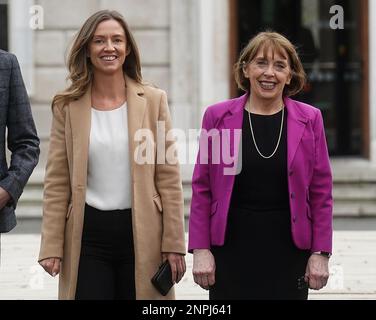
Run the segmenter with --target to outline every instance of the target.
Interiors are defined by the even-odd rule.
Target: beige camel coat
[[[166,132],[171,128],[171,124],[166,95],[163,91],[146,85],[141,85],[126,76],[126,81],[129,145],[131,164],[132,192],[132,218],[135,253],[135,282],[137,299],[175,299],[173,290],[164,298],[153,287],[150,280],[162,261],[161,252],[185,253],[182,187],[178,164],[140,164],[133,159],[143,155],[138,151],[142,142],[138,142],[133,139],[137,130],[143,128],[150,129],[157,138],[157,120],[166,122]],[[53,117],[48,157],[45,177],[42,232],[39,261],[51,257],[58,257],[62,259],[62,264],[59,281],[59,299],[74,299],[76,289],[83,225],[87,175],[88,152],[91,118],[91,89],[81,98],[65,106],[53,105]],[[166,140],[166,150],[174,144]],[[156,159],[156,147],[152,150]]]

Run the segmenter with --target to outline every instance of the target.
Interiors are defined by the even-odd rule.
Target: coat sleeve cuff
[[[48,245],[48,248],[43,248],[43,245],[42,247],[38,258],[38,262],[39,262],[48,258],[60,258],[62,261],[63,257],[63,249],[61,246],[55,245],[54,246]]]
[[[6,178],[0,181],[0,187],[2,188],[10,194],[11,199],[9,204],[14,207],[14,210],[16,208],[18,200],[21,195],[22,191],[22,188],[17,179],[10,175],[9,174]]]
[[[180,241],[178,241],[174,244],[170,244],[163,241],[162,242],[161,252],[168,253],[176,253],[184,255],[186,254],[186,250],[185,243]]]

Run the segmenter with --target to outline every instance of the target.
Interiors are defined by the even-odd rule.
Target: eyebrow
[[[125,37],[125,35],[121,34],[113,34],[115,35],[111,35],[111,37]],[[104,38],[107,36],[102,35],[94,34],[93,39],[94,37],[99,38]]]
[[[265,57],[256,57],[255,60],[260,61],[267,60],[267,58]],[[287,59],[283,60],[277,59],[279,60],[275,60],[276,63],[285,63],[285,64],[287,63]]]

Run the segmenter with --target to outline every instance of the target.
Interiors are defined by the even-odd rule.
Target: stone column
[[[9,7],[8,11],[9,17],[9,38],[10,42],[9,51],[16,55],[22,71],[24,83],[30,96],[34,91],[33,81],[34,71],[33,64],[34,66],[33,41],[33,30],[30,28],[29,23],[31,18],[30,9],[34,2],[33,0],[13,0],[8,2]]]
[[[229,40],[229,24],[228,0],[172,0],[171,5],[171,92],[170,96],[172,113],[175,127],[184,130],[187,140],[189,136],[189,129],[199,129],[201,125],[202,115],[207,106],[216,102],[229,98],[229,50],[228,46]],[[186,155],[184,159],[186,164],[182,166],[183,179],[187,181],[191,179],[194,161],[197,150],[197,139],[192,139],[179,143],[179,150],[184,149]]]
[[[230,93],[229,75],[230,71],[229,61],[229,7],[228,0],[207,0],[205,1],[199,1],[200,31],[199,55],[200,55],[199,67],[200,91],[200,99],[201,111],[211,104],[228,98]]]

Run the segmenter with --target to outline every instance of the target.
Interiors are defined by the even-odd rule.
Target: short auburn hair
[[[288,39],[279,33],[268,30],[259,33],[251,39],[245,48],[241,52],[238,60],[234,67],[234,75],[238,88],[248,93],[250,89],[250,80],[244,76],[243,67],[252,61],[260,50],[263,50],[264,56],[268,55],[266,54],[270,47],[274,53],[276,52],[288,59],[291,71],[291,80],[290,84],[285,86],[283,93],[283,96],[287,97],[292,96],[300,92],[306,84],[306,75],[295,47]]]

